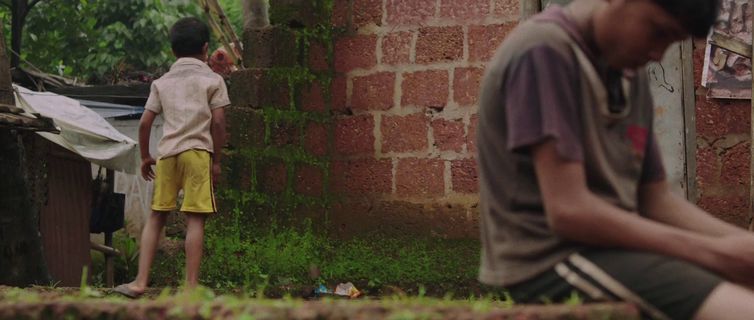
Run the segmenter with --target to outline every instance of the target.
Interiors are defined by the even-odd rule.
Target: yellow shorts
[[[156,162],[156,167],[154,187],[154,196],[152,202],[152,210],[159,211],[171,211],[177,209],[177,198],[179,190],[184,190],[184,198],[180,211],[195,213],[216,213],[216,206],[213,191],[213,186],[211,170],[211,154],[204,150],[189,150],[172,157],[160,159]]]

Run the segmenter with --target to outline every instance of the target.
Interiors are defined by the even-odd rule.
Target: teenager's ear
[[[203,46],[203,49],[202,49],[205,54],[208,53],[209,43],[207,42],[205,42]]]

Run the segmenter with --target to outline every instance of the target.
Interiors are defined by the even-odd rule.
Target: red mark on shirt
[[[646,149],[646,145],[648,140],[648,131],[646,128],[635,125],[629,125],[626,134],[629,139],[632,143],[632,146],[636,154],[640,155],[644,155]]]

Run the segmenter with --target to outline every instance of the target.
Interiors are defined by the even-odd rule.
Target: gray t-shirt
[[[637,188],[640,184],[664,179],[665,175],[655,137],[652,132],[653,106],[646,75],[643,71],[621,73],[608,69],[586,44],[575,24],[559,6],[553,6],[523,23],[509,35],[489,65],[482,84],[477,146],[481,188],[480,215],[482,250],[480,281],[493,285],[509,285],[527,280],[550,268],[570,254],[583,248],[579,245],[559,238],[549,229],[529,148],[548,139],[554,139],[558,154],[565,159],[584,163],[589,189],[607,201],[630,212],[638,212]]]

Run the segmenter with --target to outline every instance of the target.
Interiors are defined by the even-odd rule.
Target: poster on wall
[[[752,35],[752,4],[747,0],[723,0],[720,15],[712,31],[708,37],[707,42],[702,79],[702,85],[708,89],[708,97],[714,98],[737,99],[751,99],[752,95],[751,89],[752,85],[751,61]]]

